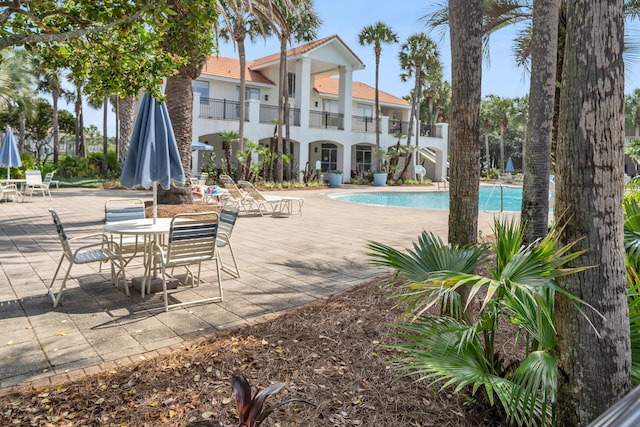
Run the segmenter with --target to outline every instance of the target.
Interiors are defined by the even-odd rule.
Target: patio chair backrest
[[[26,184],[29,185],[41,185],[43,184],[41,171],[37,170],[26,170],[25,173]]]
[[[72,256],[72,253],[64,227],[56,211],[49,207],[49,212],[51,213],[56,230],[65,254],[70,257]]]
[[[225,204],[221,211],[219,218],[218,237],[218,246],[225,246],[229,242],[233,229],[238,217],[239,209],[238,205],[234,203]]]
[[[105,204],[105,222],[107,223],[126,220],[143,219],[145,218],[145,205],[143,200],[141,199],[116,198],[107,200]]]
[[[205,260],[209,260],[214,258],[216,239],[218,232],[218,213],[213,212],[208,212],[185,214],[179,214],[173,217],[170,226],[166,259],[168,265],[172,264],[176,265],[192,263],[198,263]]]

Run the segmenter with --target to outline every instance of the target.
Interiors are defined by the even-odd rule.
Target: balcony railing
[[[394,120],[389,119],[389,134],[396,135],[394,134],[400,133],[405,136],[408,132],[408,121]]]
[[[352,131],[359,131],[366,132],[375,133],[375,128],[374,117],[366,116],[352,116]]]
[[[309,127],[314,128],[323,128],[340,129],[344,129],[344,115],[342,114],[325,112],[315,111],[310,111],[310,120]]]
[[[278,107],[269,105],[260,105],[259,120],[260,123],[275,123],[278,117]],[[300,108],[290,108],[289,113],[289,123],[294,126],[300,126]]]
[[[442,138],[442,126],[438,125],[426,124],[421,124],[420,129],[420,136],[424,136],[438,138]]]
[[[200,116],[203,117],[221,120],[239,120],[239,102],[224,99],[204,98],[200,98]],[[248,121],[248,108],[245,108],[245,121]]]

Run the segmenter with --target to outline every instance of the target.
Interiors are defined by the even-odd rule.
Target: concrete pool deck
[[[153,310],[161,305],[160,295],[153,295],[143,299],[134,291],[130,298],[120,289],[110,284],[106,267],[99,273],[97,264],[74,266],[60,307],[54,308],[45,288],[51,279],[62,252],[48,208],[56,208],[70,237],[101,231],[103,227],[104,205],[107,199],[117,197],[140,197],[149,201],[152,193],[144,191],[63,188],[52,192],[52,202],[35,194],[31,203],[6,202],[0,204],[0,395],[22,388],[38,389],[186,347],[203,337],[236,327],[275,318],[290,309],[338,293],[383,273],[367,263],[365,244],[372,239],[400,249],[409,247],[423,229],[447,239],[448,215],[446,211],[374,206],[338,201],[326,196],[332,193],[351,191],[417,191],[416,187],[374,187],[345,185],[340,189],[325,189],[274,192],[274,194],[305,198],[303,215],[281,218],[241,215],[233,232],[232,240],[241,273],[240,279],[223,273],[224,302],[186,307],[166,312]],[[484,235],[490,233],[495,213],[479,212],[479,228]],[[203,266],[203,293],[214,280],[214,266]],[[129,279],[141,273],[140,267],[127,270]],[[436,185],[418,188],[433,191]]]

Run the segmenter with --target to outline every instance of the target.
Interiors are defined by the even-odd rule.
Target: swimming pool
[[[449,193],[437,191],[419,192],[363,192],[355,193],[335,194],[331,196],[337,200],[383,206],[394,206],[415,208],[438,209],[446,210],[449,209]],[[479,190],[479,208],[484,211],[500,211],[500,187],[489,187],[481,186]],[[502,188],[503,198],[503,211],[521,211],[522,189],[519,187],[505,187]]]

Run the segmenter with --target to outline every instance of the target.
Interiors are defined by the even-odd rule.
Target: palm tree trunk
[[[244,41],[244,35],[243,35],[235,40],[238,47],[240,66],[240,83],[239,106],[239,114],[240,112],[238,132],[239,136],[238,140],[239,144],[238,147],[239,153],[244,152],[244,129],[246,109],[246,96],[245,91],[246,83],[245,85],[246,75],[246,55]],[[238,164],[237,178],[244,179],[248,171],[244,171],[244,166],[240,161]]]
[[[555,102],[555,86],[557,52],[553,47],[557,46],[559,8],[557,0],[542,0],[534,3],[532,63],[532,71],[530,85],[529,114],[528,129],[524,147],[524,175],[521,220],[525,227],[525,242],[530,243],[545,236],[548,231],[549,207],[549,179],[551,164],[551,146],[553,122],[553,113]]]
[[[59,155],[59,118],[58,109],[59,93],[59,89],[55,87],[52,87],[52,104],[53,109],[52,114],[52,127],[53,149],[53,159],[54,165],[58,165]]]
[[[191,78],[182,76],[179,74],[168,78],[165,90],[167,101],[167,106],[177,144],[185,175],[188,181],[191,175],[192,114],[193,106],[193,96],[191,84]],[[182,188],[172,187],[168,190],[159,189],[158,194],[158,203],[169,204],[190,204],[193,202],[189,188],[186,186]]]
[[[103,148],[102,171],[102,176],[106,178],[107,172],[107,165],[108,143],[107,129],[108,109],[108,97],[105,95],[103,103]]]
[[[135,105],[136,99],[133,97],[127,97],[120,100],[119,105],[119,130],[120,128],[119,161],[121,166],[123,165],[127,154],[133,130],[135,115]]]
[[[287,91],[287,79],[286,52],[287,38],[282,37],[280,40],[281,44],[280,61],[280,82],[278,106],[279,116],[277,126],[277,139],[276,182],[283,182],[283,142],[282,127],[285,120],[284,107]]]
[[[583,306],[594,326],[589,324],[581,313],[561,295],[556,293],[554,314],[557,333],[558,381],[558,412],[557,425],[584,427],[629,391],[631,362],[629,316],[625,267],[623,200],[624,124],[623,108],[624,90],[624,67],[622,55],[624,48],[624,17],[622,0],[608,2],[606,7],[590,0],[577,0],[571,3],[571,12],[568,16],[557,144],[556,186],[557,194],[555,211],[561,213],[559,246],[577,242],[573,249],[586,251],[566,267],[584,267],[584,271],[559,278],[559,286],[584,301],[588,306]]]
[[[478,141],[480,132],[480,122],[479,117],[481,101],[482,61],[482,0],[449,0],[449,9],[452,64],[452,99],[450,146],[450,202],[448,239],[450,244],[467,245],[477,243],[479,180],[479,163],[480,153]]]

